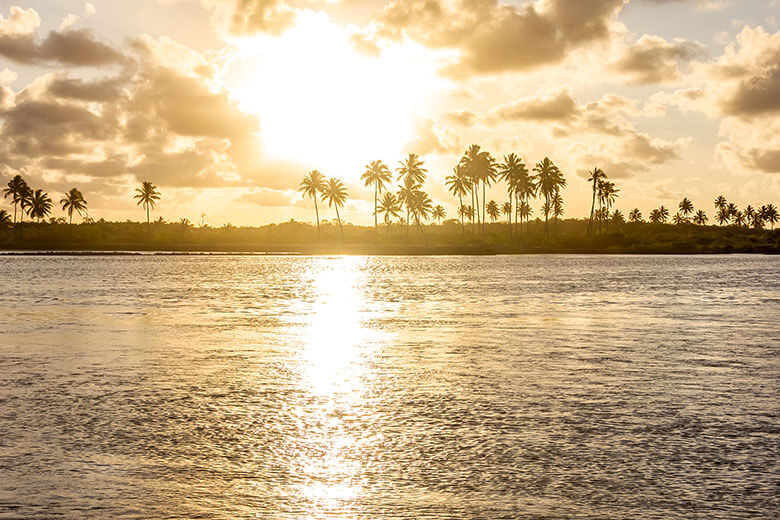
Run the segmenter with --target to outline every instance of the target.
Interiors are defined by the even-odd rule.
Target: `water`
[[[0,257],[0,518],[640,518],[778,518],[780,507],[780,258],[751,256],[709,257],[595,257],[559,256],[406,258],[206,256],[67,257]]]

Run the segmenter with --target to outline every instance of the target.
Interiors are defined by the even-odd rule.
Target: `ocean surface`
[[[427,257],[143,256],[0,256],[0,518],[429,519],[474,518],[563,519],[774,519],[780,518],[780,256],[550,256]]]

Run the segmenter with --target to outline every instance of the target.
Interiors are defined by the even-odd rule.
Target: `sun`
[[[436,91],[447,88],[448,83],[437,75],[437,57],[423,47],[408,42],[384,47],[380,56],[367,56],[356,51],[350,42],[349,33],[320,13],[303,12],[299,17],[295,26],[278,37],[258,36],[237,41],[240,56],[234,62],[225,82],[242,110],[259,116],[261,129],[259,136],[265,153],[274,158],[298,160],[316,167],[326,174],[353,180],[359,176],[364,165],[374,159],[395,160],[414,135],[415,117],[425,110]]]

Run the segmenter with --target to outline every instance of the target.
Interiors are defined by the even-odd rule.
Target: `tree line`
[[[510,239],[528,230],[533,211],[533,200],[541,202],[540,211],[544,218],[544,237],[557,236],[558,219],[564,214],[563,190],[567,185],[567,180],[559,168],[547,156],[530,169],[516,153],[508,153],[500,162],[476,143],[468,148],[445,180],[446,189],[457,199],[457,215],[462,235],[466,235],[467,221],[471,234],[484,238],[486,221],[497,222],[501,215],[505,216]],[[439,223],[448,216],[442,204],[435,204],[423,188],[428,172],[418,154],[410,153],[395,168],[396,185],[392,187],[394,175],[389,166],[380,160],[369,162],[361,176],[361,181],[374,192],[374,229],[378,233],[380,216],[389,234],[393,221],[405,225],[407,238],[412,224],[421,235],[424,223],[433,220]],[[0,209],[0,225],[21,230],[25,215],[40,222],[52,214],[53,201],[44,190],[31,188],[20,175],[15,175],[2,192],[13,206],[13,215]],[[624,214],[614,207],[620,191],[601,168],[593,168],[586,181],[592,186],[591,210],[588,219],[587,235],[591,236],[608,231],[610,224],[617,225],[627,222]],[[328,178],[317,170],[312,170],[301,180],[299,192],[313,200],[318,239],[320,235],[319,200],[335,210],[340,233],[343,240],[343,224],[339,210],[345,206],[349,193],[343,182],[335,177]],[[721,195],[714,202],[717,224],[760,229],[768,225],[773,228],[779,219],[777,208],[772,203],[754,207],[749,205],[742,210]],[[74,187],[60,198],[60,206],[71,224],[74,212],[89,221],[88,204],[81,191]],[[695,210],[692,200],[686,197],[678,204],[678,210],[671,220],[675,225],[694,224],[704,226],[709,220],[704,209]],[[145,180],[134,192],[133,199],[145,210],[148,234],[151,212],[162,197],[156,186]],[[649,223],[664,224],[670,220],[670,210],[662,205],[648,213]],[[505,202],[488,201],[486,195],[487,188],[504,182],[507,196]],[[641,210],[635,208],[628,213],[628,222],[644,222]]]

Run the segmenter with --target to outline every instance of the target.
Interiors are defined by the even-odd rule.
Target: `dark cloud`
[[[48,91],[54,96],[59,98],[86,101],[94,101],[98,102],[115,101],[120,97],[122,87],[126,83],[126,79],[121,77],[116,78],[110,77],[92,81],[86,81],[80,78],[73,78],[59,75],[48,84]]]
[[[628,48],[622,57],[612,64],[612,68],[619,73],[627,77],[629,83],[637,85],[672,82],[678,80],[680,77],[678,64],[704,55],[705,51],[703,46],[695,42],[683,41],[668,42],[659,36],[643,35],[637,43]]]
[[[763,150],[753,149],[750,153],[750,159],[749,161],[752,167],[766,173],[780,173],[780,149],[774,150]]]
[[[723,102],[722,109],[727,115],[740,116],[749,116],[774,113],[780,110],[780,50],[777,50],[764,65],[765,69],[763,73],[755,75],[742,81],[735,92]]]
[[[0,34],[0,56],[20,64],[38,64],[50,62],[73,66],[98,66],[127,63],[127,57],[111,46],[100,41],[91,30],[85,29],[60,31],[52,31],[42,42],[38,42],[34,33],[14,34]]]

